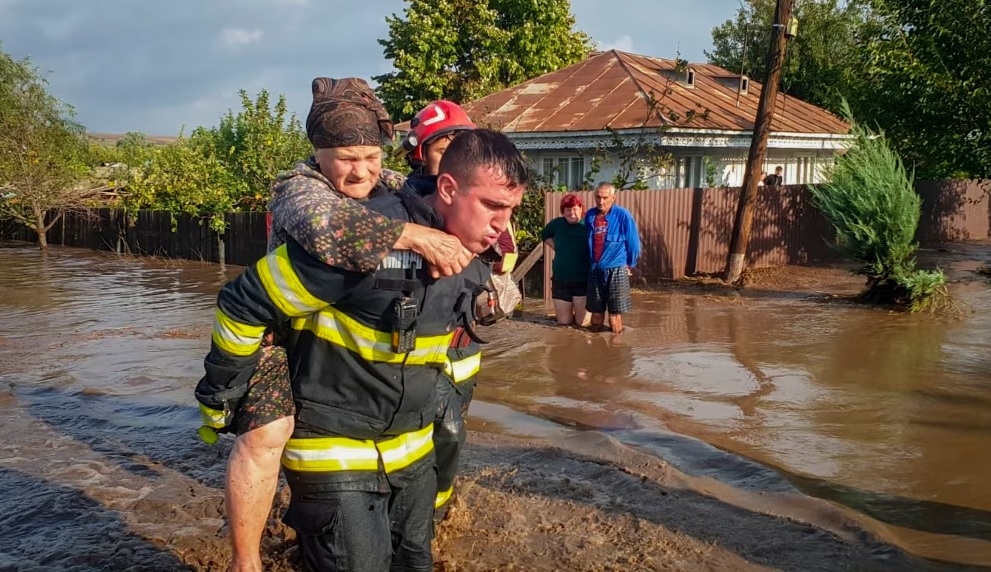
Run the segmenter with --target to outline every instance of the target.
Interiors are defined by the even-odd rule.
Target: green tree
[[[867,288],[863,297],[867,302],[904,304],[914,311],[938,307],[947,300],[944,274],[940,271],[917,270],[915,257],[918,246],[914,239],[920,218],[921,198],[915,191],[911,177],[884,134],[865,127],[854,120],[849,108],[844,102],[843,116],[852,124],[853,144],[826,173],[826,180],[822,185],[809,187],[816,205],[836,229],[838,249],[864,265],[856,272],[867,277]]]
[[[89,171],[87,164],[87,148],[82,126],[76,123],[73,109],[48,93],[46,80],[28,60],[15,60],[0,48],[0,216],[18,221],[37,233],[40,249],[47,249],[46,232],[69,211],[85,211],[87,199],[92,195],[84,180]]]
[[[991,35],[991,8],[986,1],[954,0],[875,0],[873,6],[879,25],[866,44],[864,72],[867,82],[856,103],[858,113],[875,121],[881,126],[908,164],[913,165],[919,178],[991,178]]]
[[[123,137],[116,142],[114,147],[117,152],[117,160],[133,168],[139,167],[147,161],[151,153],[153,145],[142,132],[126,132]]]
[[[842,99],[862,83],[861,52],[864,39],[874,28],[867,0],[795,0],[794,13],[799,23],[798,36],[789,44],[780,87],[788,94],[834,112],[840,112]],[[742,72],[758,81],[763,81],[767,74],[767,64],[776,0],[746,0],[733,17],[712,30],[713,49],[706,52],[708,61],[735,73]]]
[[[379,84],[378,93],[395,120],[406,119],[432,100],[444,98],[464,103],[545,73],[565,67],[584,59],[592,49],[591,39],[583,32],[575,31],[569,0],[406,0],[403,18],[394,14],[388,18],[389,38],[379,40],[387,59],[392,60],[395,71],[373,78]]]
[[[92,170],[95,179],[115,187],[126,188],[134,174],[151,160],[153,153],[153,145],[142,132],[128,132],[112,146],[93,140],[89,140],[88,163]]]
[[[237,200],[247,194],[247,185],[241,178],[230,172],[222,160],[216,155],[191,139],[181,138],[163,147],[152,148],[147,161],[141,166],[133,170],[126,193],[119,204],[131,213],[143,209],[155,209],[168,210],[174,215],[184,213],[208,219],[211,228],[221,233],[225,229],[223,214],[234,211]]]
[[[236,114],[229,110],[221,119],[217,127],[212,129],[198,128],[191,134],[189,144],[202,147],[204,155],[216,157],[225,167],[227,171],[245,183],[239,187],[241,195],[232,197],[236,206],[241,209],[252,210],[264,210],[272,183],[279,172],[291,168],[294,163],[306,157],[312,150],[301,122],[295,115],[289,113],[285,95],[280,95],[273,108],[268,91],[262,89],[253,101],[244,89],[239,92],[243,108]]]

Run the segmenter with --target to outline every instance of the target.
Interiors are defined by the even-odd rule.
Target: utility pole
[[[736,283],[740,278],[746,266],[746,255],[750,237],[760,174],[760,168],[764,161],[775,108],[781,71],[784,60],[787,40],[795,35],[797,23],[792,21],[793,0],[777,0],[775,18],[772,30],[771,46],[768,58],[768,71],[762,88],[744,175],[744,179],[733,228],[724,279],[728,283]]]

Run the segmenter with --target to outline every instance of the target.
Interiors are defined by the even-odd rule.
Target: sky
[[[144,132],[149,135],[175,135],[198,126],[213,126],[228,109],[240,109],[238,89],[245,89],[253,96],[261,89],[286,96],[291,110],[304,119],[310,103],[309,81],[316,76],[369,78],[392,70],[376,40],[387,36],[386,15],[403,13],[403,0],[364,0],[346,3],[338,0],[19,0],[0,0],[0,47],[18,60],[26,56],[46,74],[52,94],[75,107],[80,122],[92,133]],[[733,16],[740,0],[571,0],[577,28],[591,35],[601,49],[615,49],[671,59],[679,52],[688,61],[704,61],[704,51],[711,47],[711,29]]]

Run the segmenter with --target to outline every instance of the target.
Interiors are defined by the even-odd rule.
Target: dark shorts
[[[587,284],[587,290],[586,311],[593,313],[603,313],[607,311],[611,314],[622,314],[632,311],[632,302],[629,275],[626,267],[602,269],[597,268],[590,271]]]
[[[565,301],[570,303],[574,297],[585,297],[587,292],[587,281],[583,280],[564,280],[552,279],[552,299]]]
[[[286,352],[281,346],[269,345],[261,348],[261,354],[254,373],[249,381],[249,389],[239,404],[239,408],[233,419],[232,428],[235,434],[239,435],[258,428],[282,418],[294,416],[295,410],[289,378]]]

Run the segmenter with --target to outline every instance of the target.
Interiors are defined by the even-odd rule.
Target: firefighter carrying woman
[[[394,333],[335,314],[341,303],[311,311],[309,317],[296,315],[325,303],[304,283],[316,260],[325,273],[371,279],[374,284],[413,287],[416,280],[458,282],[482,292],[487,270],[458,274],[477,265],[472,256],[492,246],[484,241],[469,245],[433,227],[441,226],[429,207],[410,214],[406,206],[420,204],[409,197],[425,197],[437,204],[436,211],[473,204],[494,213],[493,206],[478,205],[477,172],[495,175],[505,192],[521,190],[526,170],[511,144],[486,132],[444,166],[442,158],[458,134],[475,130],[463,109],[448,101],[433,102],[417,114],[403,143],[414,171],[409,178],[381,169],[382,140],[392,135],[387,114],[363,80],[319,78],[313,82],[314,99],[306,124],[314,155],[280,177],[272,192],[270,255],[221,291],[207,375],[196,390],[206,422],[202,434],[211,439],[213,430],[233,431],[237,436],[228,469],[225,494],[233,549],[232,570],[261,570],[259,546],[277,484],[280,462],[286,469],[291,484],[333,464],[313,464],[313,434],[340,433],[309,427],[318,404],[328,405],[329,396],[306,400],[321,372],[324,386],[341,375],[323,362],[316,368],[312,345],[318,342],[341,354],[332,360],[337,368],[354,358],[395,368],[394,360],[411,352],[374,353]],[[375,473],[378,481],[391,479],[385,458],[420,442],[430,428],[430,459],[436,458],[436,481],[430,502],[442,515],[452,496],[458,457],[465,438],[464,419],[480,363],[480,351],[470,318],[451,333],[439,365],[448,375],[437,378],[432,394],[432,424],[410,434],[390,435],[372,430],[360,440],[372,442],[378,461],[374,472],[366,465],[355,474]],[[324,442],[346,458],[373,454],[370,448],[350,450],[339,442]],[[299,520],[304,502],[294,493],[288,521]],[[259,327],[275,336],[277,344],[258,348]],[[498,272],[509,273],[516,254],[508,247]],[[269,311],[244,309],[248,300],[268,299]],[[505,223],[488,221],[489,234],[506,234],[508,210]],[[424,363],[403,362],[402,368],[430,369],[427,356],[418,356]],[[346,551],[346,543],[321,550],[358,554],[357,548]],[[449,204],[444,200],[452,185],[461,190]],[[400,269],[411,275],[401,278],[381,276]],[[457,235],[459,221],[451,219],[446,229]],[[355,312],[379,308],[381,300]],[[493,149],[514,156],[493,156]],[[350,487],[383,489],[381,481],[374,486]],[[461,228],[462,236],[479,230]],[[366,569],[340,565],[332,569]],[[310,364],[309,377],[299,374]],[[336,529],[350,528],[343,519]],[[290,348],[289,362],[283,345]]]

